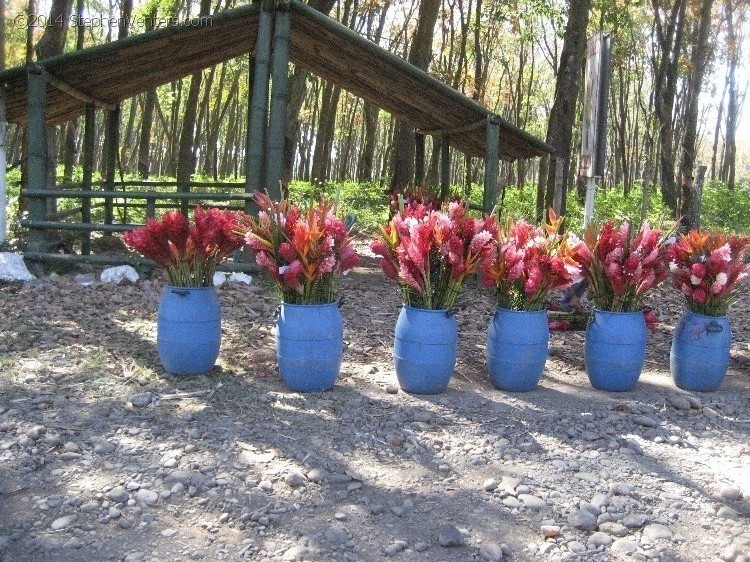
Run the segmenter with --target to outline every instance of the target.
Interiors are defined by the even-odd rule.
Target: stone
[[[674,408],[678,410],[691,410],[691,404],[689,400],[685,397],[681,395],[677,394],[671,394],[667,396],[667,402]]]
[[[328,474],[326,470],[318,468],[310,470],[307,474],[307,479],[312,482],[317,483],[323,482],[328,478]]]
[[[94,452],[102,455],[109,454],[115,451],[116,445],[108,441],[104,440],[100,440],[95,443],[94,448]]]
[[[612,483],[609,487],[609,492],[613,495],[628,496],[632,495],[635,491],[635,487],[633,485],[625,483],[618,482],[616,483]]]
[[[145,392],[141,393],[132,394],[129,400],[131,404],[135,407],[142,408],[148,406],[151,402],[153,398],[153,394],[150,392]]]
[[[483,489],[486,491],[491,492],[497,489],[498,485],[498,484],[497,480],[493,478],[488,478],[490,479],[485,480],[483,484]]]
[[[588,538],[587,542],[587,546],[591,547],[596,548],[603,546],[608,546],[612,544],[613,540],[607,533],[599,531],[594,533]]]
[[[658,426],[658,422],[651,417],[644,415],[635,415],[631,418],[633,422],[644,427],[653,428]]]
[[[568,517],[568,523],[574,528],[585,531],[594,531],[597,527],[597,517],[589,511],[583,510],[574,510]]]
[[[568,549],[572,552],[579,554],[586,552],[587,548],[583,543],[574,540],[567,544]]]
[[[214,287],[220,287],[226,283],[227,279],[227,274],[224,272],[218,272],[218,271],[214,273],[212,280]]]
[[[21,255],[7,252],[2,252],[0,255],[0,282],[12,283],[19,282],[25,282],[33,280],[37,278],[29,272],[25,264]]]
[[[643,536],[646,537],[652,541],[657,540],[671,540],[673,533],[667,526],[660,524],[653,523],[646,526],[643,530]]]
[[[729,501],[735,501],[741,498],[741,492],[739,488],[734,486],[726,485],[728,486],[722,486],[719,491],[719,494],[722,499]]]
[[[537,510],[541,510],[546,508],[547,506],[546,502],[540,498],[536,496],[528,494],[519,494],[518,498],[523,502],[524,506],[530,509]]]
[[[384,551],[387,556],[393,556],[398,553],[405,549],[409,545],[404,541],[396,541],[386,547]]]
[[[139,489],[136,495],[137,499],[142,503],[146,505],[151,506],[155,505],[158,501],[159,497],[158,493],[151,490],[145,489]]]
[[[600,530],[612,536],[619,537],[626,537],[629,533],[629,529],[625,526],[619,523],[615,522],[606,522],[600,524],[599,527]]]
[[[349,538],[347,530],[343,527],[338,525],[332,525],[327,529],[325,533],[325,537],[327,541],[333,544],[342,544],[346,542]]]
[[[304,475],[298,471],[293,471],[285,476],[285,482],[289,487],[295,488],[304,485],[307,481]]]
[[[308,548],[302,545],[298,545],[290,548],[284,553],[282,560],[287,562],[304,560],[310,552]]]
[[[271,481],[267,480],[261,480],[258,484],[257,488],[265,492],[272,492],[273,490],[273,484]]]
[[[541,534],[546,538],[554,538],[560,535],[560,527],[556,525],[541,525]]]
[[[419,541],[414,544],[414,550],[418,552],[423,552],[429,549],[429,543],[425,541]]]
[[[96,277],[94,273],[86,273],[84,274],[78,274],[74,276],[74,280],[78,283],[83,286],[89,286],[93,285],[96,281]]]
[[[439,529],[438,543],[443,547],[454,547],[463,545],[465,541],[463,534],[454,526],[450,524],[444,524]]]
[[[47,430],[43,425],[35,425],[30,429],[26,432],[26,436],[33,440],[38,440],[41,436],[45,434]]]
[[[391,384],[386,387],[386,392],[389,394],[396,394],[400,391],[399,386],[392,384]]]
[[[502,502],[505,506],[511,509],[516,509],[522,507],[522,502],[514,496],[509,496],[504,498]]]
[[[110,283],[118,285],[125,284],[135,284],[139,279],[137,271],[131,265],[122,265],[104,269],[100,276],[100,280],[105,283]]]
[[[624,539],[618,539],[613,542],[610,549],[614,552],[629,555],[635,553],[638,549],[638,544],[636,541]]]
[[[128,492],[121,486],[117,486],[105,494],[108,498],[116,503],[123,503],[127,502],[130,496]]]
[[[62,530],[74,524],[77,520],[78,516],[74,514],[64,516],[56,519],[52,522],[51,527],[52,530],[57,531]]]
[[[79,507],[80,511],[81,511],[85,513],[91,513],[98,510],[99,506],[98,502],[92,501],[88,501],[90,502],[86,502]]]
[[[620,522],[621,524],[630,529],[637,529],[642,527],[646,524],[648,520],[648,516],[644,514],[632,513],[625,516]]]
[[[502,549],[500,545],[496,543],[486,543],[481,546],[479,551],[479,555],[481,559],[487,562],[502,562],[504,557]]]
[[[718,509],[716,516],[722,519],[733,520],[738,520],[738,515],[737,511],[727,506],[723,506]]]
[[[232,283],[241,283],[247,285],[252,285],[252,276],[241,272],[232,272],[227,278],[227,282]]]

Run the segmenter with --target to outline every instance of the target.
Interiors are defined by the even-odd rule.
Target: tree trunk
[[[699,98],[702,88],[704,75],[709,59],[708,41],[711,25],[711,13],[714,0],[702,0],[700,7],[700,14],[697,31],[691,54],[691,73],[689,81],[685,115],[685,128],[680,169],[681,186],[682,192],[680,209],[681,225],[685,232],[696,226],[692,224],[691,215],[691,192],[693,181],[693,172],[696,156],[696,141],[699,105]]]
[[[735,186],[736,162],[736,130],[738,107],[738,89],[736,83],[736,70],[739,65],[741,44],[735,24],[733,14],[735,7],[730,0],[725,0],[725,8],[727,31],[728,75],[728,97],[725,133],[725,145],[721,177],[726,183],[729,190],[733,190]]]
[[[413,182],[415,146],[414,128],[410,124],[397,119],[395,127],[392,150],[390,190],[402,191]],[[412,64],[427,71],[431,57],[435,25],[441,4],[441,0],[421,0],[416,30],[412,39],[408,60]]]
[[[584,67],[586,51],[586,30],[589,18],[590,0],[570,0],[568,18],[564,36],[559,68],[557,72],[554,101],[549,118],[546,140],[555,150],[557,157],[563,159],[563,178],[567,178],[570,158],[580,79]],[[556,166],[549,165],[548,170],[546,188],[545,207],[549,208],[554,202]],[[566,186],[564,182],[562,189],[562,198],[560,204],[560,211],[564,216],[566,207]]]

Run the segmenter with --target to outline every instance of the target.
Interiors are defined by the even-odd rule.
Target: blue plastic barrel
[[[645,361],[647,336],[645,318],[643,312],[613,312],[594,310],[593,318],[587,326],[585,348],[585,366],[591,385],[600,390],[620,392],[633,389],[637,383]]]
[[[158,311],[157,330],[157,343],[158,353],[165,372],[175,375],[191,375],[207,373],[213,368],[219,353],[221,338],[221,311],[220,302],[214,287],[180,287],[168,286],[163,289]]]
[[[343,323],[338,302],[317,305],[297,305],[285,303],[281,305],[276,327],[277,354],[279,370],[285,385],[291,390],[297,392],[317,392],[332,389],[340,370],[343,353]]]
[[[543,374],[547,356],[549,339],[549,327],[546,310],[534,311],[515,311],[498,307],[488,327],[486,355],[488,371],[495,387],[500,390],[515,392],[526,392],[535,389]]]
[[[404,305],[397,320],[395,332],[394,353],[395,368],[398,381],[404,391],[419,394],[436,394],[445,391],[455,368],[458,331],[454,311],[419,309]]]
[[[670,368],[674,382],[680,388],[691,391],[708,392],[719,388],[726,374],[730,359],[731,329],[726,316],[712,317],[686,311],[681,318],[674,332],[670,355]]]

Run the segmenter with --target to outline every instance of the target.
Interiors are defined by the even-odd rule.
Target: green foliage
[[[728,190],[723,182],[711,181],[704,185],[701,214],[701,226],[705,229],[714,229],[733,233],[750,234],[750,189],[739,187],[732,191]]]

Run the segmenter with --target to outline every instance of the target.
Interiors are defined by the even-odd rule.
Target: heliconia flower
[[[652,332],[656,330],[660,322],[659,318],[651,309],[645,309],[644,312],[644,317],[647,329]]]

